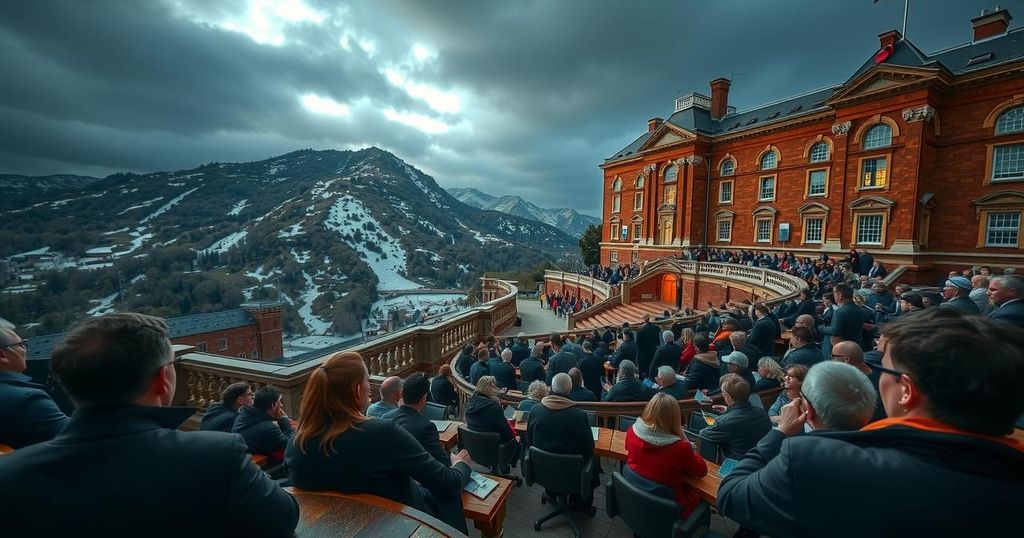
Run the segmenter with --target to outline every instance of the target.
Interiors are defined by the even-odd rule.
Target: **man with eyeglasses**
[[[0,504],[8,517],[0,518],[0,536],[163,536],[220,535],[291,536],[298,522],[299,509],[295,500],[252,463],[241,436],[218,432],[183,432],[176,429],[196,410],[186,407],[171,407],[178,379],[167,326],[162,319],[139,314],[120,313],[87,319],[68,332],[50,356],[50,369],[78,408],[68,424],[54,440],[26,447],[0,458]]]
[[[229,384],[222,394],[222,402],[215,403],[206,410],[201,421],[200,430],[207,431],[221,431],[230,433],[241,408],[254,405],[254,393],[249,384],[244,382]]]
[[[855,432],[816,432],[812,435],[787,437],[795,428],[780,428],[751,451],[722,482],[716,502],[721,514],[761,533],[773,536],[819,536],[840,537],[887,536],[1008,536],[1020,533],[1019,509],[1024,503],[1024,444],[1010,436],[1016,419],[1024,410],[1024,333],[1012,325],[937,307],[884,325],[880,391],[888,418],[871,423]],[[806,411],[797,414],[790,424],[801,427],[810,415]],[[805,393],[814,409],[826,407],[817,395]],[[874,509],[864,512],[866,498]]]
[[[54,438],[67,423],[69,419],[56,405],[43,386],[32,382],[30,377],[23,373],[27,367],[27,345],[23,339],[14,332],[14,325],[0,317],[0,442],[16,449]]]

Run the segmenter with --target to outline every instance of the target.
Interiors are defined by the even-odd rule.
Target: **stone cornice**
[[[903,119],[908,123],[921,122],[928,122],[932,120],[935,115],[936,110],[930,106],[926,105],[920,107],[904,109],[902,112]]]

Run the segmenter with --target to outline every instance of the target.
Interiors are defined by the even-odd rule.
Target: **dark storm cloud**
[[[596,213],[600,200],[601,162],[644,131],[648,117],[671,115],[674,97],[693,91],[708,94],[707,82],[720,75],[734,79],[729,102],[742,109],[843,81],[877,49],[877,34],[902,25],[903,2],[792,0],[653,1],[563,0],[498,2],[405,0],[365,2],[307,1],[324,19],[275,25],[285,41],[279,46],[258,43],[243,33],[223,29],[226,20],[244,28],[249,2],[182,0],[157,2],[111,1],[38,1],[6,3],[0,19],[0,173],[105,173],[121,170],[144,171],[187,168],[208,161],[257,160],[301,147],[340,148],[378,145],[434,175],[443,186],[471,185],[496,194],[514,193],[543,204],[571,205]],[[971,19],[989,4],[974,0],[913,1],[908,35],[925,52],[969,41]],[[461,111],[438,112],[390,83],[381,73],[390,66],[412,81],[463,97]],[[428,134],[385,118],[386,109],[421,115],[453,126],[447,133]],[[348,118],[315,115],[304,109],[298,97],[309,92],[350,105]],[[437,56],[417,63],[410,56],[414,44],[424,45]],[[373,42],[372,50],[363,50],[359,42]],[[348,35],[348,51],[339,44]]]

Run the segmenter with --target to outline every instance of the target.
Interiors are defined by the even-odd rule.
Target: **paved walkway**
[[[536,334],[558,332],[563,332],[567,330],[567,317],[559,318],[550,310],[541,308],[539,300],[534,299],[517,299],[517,308],[523,322],[521,327],[512,326],[499,336],[513,336],[520,332],[528,334]]]

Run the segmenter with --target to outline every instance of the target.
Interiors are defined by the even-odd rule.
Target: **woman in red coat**
[[[701,501],[695,490],[686,484],[684,478],[699,478],[707,475],[707,468],[703,458],[696,454],[690,442],[683,437],[681,414],[678,404],[671,396],[662,392],[655,395],[648,403],[642,415],[627,432],[626,442],[627,464],[636,474],[675,490],[675,500],[682,508],[682,515],[685,519]]]
[[[694,329],[689,328],[683,328],[681,335],[681,339],[684,345],[679,361],[677,369],[677,372],[685,372],[690,362],[697,355],[697,349],[693,342],[695,335]]]

